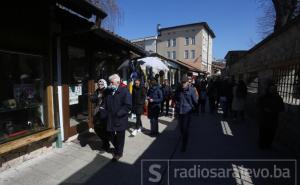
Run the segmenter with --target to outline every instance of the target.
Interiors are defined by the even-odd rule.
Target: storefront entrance
[[[91,108],[90,96],[93,92],[91,76],[90,71],[90,64],[87,57],[86,50],[83,48],[71,46],[67,46],[67,51],[66,62],[64,66],[63,72],[67,72],[67,74],[63,75],[67,84],[64,85],[63,97],[64,101],[64,132],[65,140],[74,135],[85,131],[92,127]]]

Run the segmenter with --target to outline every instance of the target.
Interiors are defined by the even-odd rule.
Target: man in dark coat
[[[152,136],[156,136],[159,134],[158,123],[158,119],[161,107],[161,103],[163,100],[163,95],[161,89],[158,84],[156,79],[154,78],[150,80],[150,84],[151,86],[149,90],[147,95],[148,95],[147,99],[149,103],[148,104],[148,117],[150,120],[151,131],[150,135]]]
[[[183,77],[181,81],[181,86],[176,90],[175,97],[176,104],[175,107],[175,111],[178,116],[181,135],[182,135],[182,142],[181,151],[184,152],[186,151],[187,143],[188,143],[189,131],[189,126],[191,119],[191,114],[193,110],[197,105],[197,97],[195,91],[193,87],[189,86],[188,78],[187,77]]]
[[[134,137],[137,133],[137,132],[141,132],[142,128],[141,114],[142,115],[144,111],[144,105],[146,98],[146,92],[145,88],[141,86],[140,81],[139,79],[136,79],[134,83],[133,89],[132,92],[132,97],[133,113],[137,114],[136,115],[136,125],[135,130],[131,133]]]
[[[109,76],[110,85],[108,88],[110,89],[105,99],[105,104],[102,114],[107,117],[107,129],[109,137],[115,148],[113,160],[116,161],[122,157],[125,140],[125,131],[128,127],[128,114],[131,108],[132,103],[132,99],[128,89],[124,88],[125,87],[120,87],[120,77],[116,74]]]
[[[164,115],[168,116],[169,110],[169,105],[172,93],[172,90],[169,84],[169,81],[166,79],[165,79],[163,84],[162,86],[163,100],[161,104],[161,113],[163,113],[164,109],[164,104],[166,104],[166,114]]]
[[[259,98],[258,102],[259,116],[259,147],[262,149],[266,149],[271,147],[273,140],[275,136],[278,125],[278,123],[279,113],[283,111],[284,109],[284,105],[283,100],[277,92],[277,87],[272,83],[268,85],[267,89],[266,94]]]

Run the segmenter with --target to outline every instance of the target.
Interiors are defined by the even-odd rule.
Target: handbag
[[[97,105],[94,109],[93,116],[95,116],[99,113],[100,107],[100,105]]]

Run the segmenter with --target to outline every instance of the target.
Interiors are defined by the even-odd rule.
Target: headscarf
[[[99,81],[98,79],[98,84],[103,84],[103,88],[106,89],[107,88],[107,84],[106,80],[102,79],[100,79]]]

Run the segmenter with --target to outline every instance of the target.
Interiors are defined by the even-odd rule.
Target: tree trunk
[[[276,13],[276,18],[274,26],[274,31],[276,31],[283,27],[287,23],[293,18],[297,5],[297,0],[272,0]]]

